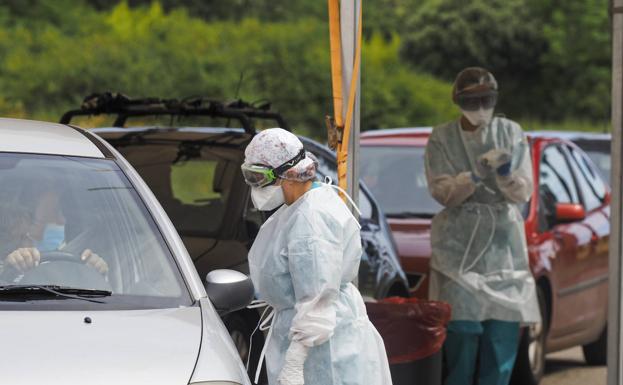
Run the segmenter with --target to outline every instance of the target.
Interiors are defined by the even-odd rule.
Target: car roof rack
[[[191,97],[183,99],[171,99],[147,98],[133,99],[120,93],[105,92],[91,94],[84,99],[80,109],[66,111],[60,119],[60,124],[70,124],[73,118],[79,116],[104,115],[117,115],[113,127],[124,127],[127,119],[131,117],[163,115],[176,116],[200,116],[219,117],[238,120],[246,133],[255,134],[254,119],[275,120],[282,129],[290,130],[282,115],[275,111],[271,111],[269,102],[265,101],[258,103],[248,103],[239,99],[228,102],[223,102],[201,97]]]

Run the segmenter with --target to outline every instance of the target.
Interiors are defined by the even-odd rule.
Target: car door
[[[599,333],[605,324],[607,316],[607,296],[608,266],[610,225],[609,218],[609,193],[608,188],[591,162],[583,152],[574,146],[565,146],[571,160],[570,164],[577,181],[581,198],[586,211],[586,217],[581,224],[591,231],[591,245],[590,252],[575,262],[581,265],[581,281],[577,283],[574,289],[577,293],[576,299],[583,308],[582,315],[588,327],[586,334]]]
[[[577,331],[582,328],[584,309],[578,301],[582,297],[576,288],[583,280],[583,265],[582,260],[590,257],[592,247],[591,243],[593,232],[581,222],[562,222],[557,217],[557,204],[582,204],[575,177],[570,166],[570,159],[561,144],[550,144],[543,150],[539,168],[539,224],[541,247],[547,249],[546,242],[555,252],[551,264],[549,273],[553,297],[550,318],[550,328],[549,339],[556,339]]]

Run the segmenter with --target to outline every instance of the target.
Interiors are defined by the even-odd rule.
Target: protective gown
[[[430,293],[431,299],[444,301],[452,304],[452,320],[483,321],[489,319],[529,323],[541,321],[534,280],[529,268],[525,232],[521,206],[529,200],[533,189],[532,167],[528,143],[519,125],[507,119],[496,117],[488,125],[471,132],[462,130],[458,120],[435,128],[430,137],[426,153],[426,172],[432,196],[446,208],[433,219],[431,238],[432,247]],[[478,157],[494,149],[504,149],[512,154],[511,171],[510,176],[500,176],[494,171],[482,176],[482,168],[477,164]],[[481,176],[483,181],[477,182],[470,178],[470,173]]]
[[[365,306],[359,292],[350,282],[357,276],[362,250],[358,223],[333,189],[325,184],[309,191],[289,207],[284,205],[264,223],[249,254],[251,278],[261,298],[275,309],[270,338],[267,342],[266,361],[269,383],[275,385],[284,362],[284,357],[292,339],[310,347],[304,367],[305,385],[357,384],[382,385],[391,384],[388,362],[382,339],[367,317]]]

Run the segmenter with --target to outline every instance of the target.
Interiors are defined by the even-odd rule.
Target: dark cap
[[[492,74],[486,69],[479,67],[469,67],[462,70],[457,76],[453,85],[453,100],[456,100],[457,96],[468,93],[475,96],[482,96],[496,93],[498,89],[498,85],[496,80]]]

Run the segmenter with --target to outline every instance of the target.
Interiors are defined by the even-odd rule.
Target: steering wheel
[[[84,262],[78,257],[71,253],[66,252],[62,251],[49,251],[45,252],[41,252],[40,257],[40,263],[64,262],[77,263],[84,264]]]
[[[110,289],[110,286],[105,277],[74,254],[62,251],[49,251],[41,253],[39,265],[25,272],[21,272],[9,265],[5,265],[5,269],[0,276],[0,281],[5,282],[12,282],[21,274],[20,284],[57,284],[61,286],[65,286]]]
[[[41,253],[41,259],[38,264],[46,263],[57,262],[67,262],[84,264],[84,262],[77,256],[71,253],[63,251],[58,251],[45,251]]]

